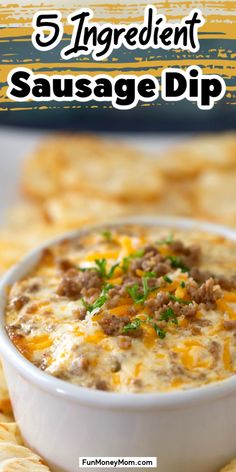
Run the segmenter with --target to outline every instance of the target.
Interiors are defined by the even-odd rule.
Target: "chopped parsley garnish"
[[[159,318],[163,321],[169,322],[170,321],[175,324],[177,325],[178,324],[178,320],[172,308],[170,306],[168,309],[161,314],[161,318]]]
[[[155,323],[151,317],[147,316],[147,319],[145,320],[141,320],[140,318],[136,318],[131,321],[131,322],[124,326],[123,331],[124,333],[128,333],[130,331],[138,329],[142,326],[140,325],[147,323],[151,325],[159,337],[160,339],[164,339],[166,335],[166,331],[161,328]]]
[[[183,304],[188,305],[192,303],[192,301],[188,301],[183,299],[184,298],[180,298],[175,296],[171,293],[169,293],[169,296],[170,300],[177,302],[181,304]]]
[[[141,324],[141,319],[137,318],[136,318],[131,321],[131,322],[124,326],[123,331],[125,332],[129,332],[131,330],[135,330],[140,328]]]
[[[111,279],[114,274],[115,269],[119,266],[119,263],[114,264],[108,271],[107,267],[107,263],[106,259],[102,258],[103,259],[96,259],[95,262],[96,266],[92,267],[84,268],[78,267],[78,271],[79,270],[82,272],[84,272],[88,270],[93,270],[98,272],[100,276],[104,279]]]
[[[180,257],[174,256],[170,256],[172,255],[168,256],[167,257],[167,258],[171,263],[172,268],[180,268],[182,272],[188,272],[189,270],[184,264]]]
[[[95,268],[99,274],[100,274],[102,278],[105,278],[107,275],[107,270],[106,265],[107,267],[107,263],[106,259],[102,258],[104,259],[97,259],[96,258],[95,263],[97,267]]]
[[[128,333],[130,330],[134,330],[139,329],[142,325],[143,324],[148,324],[153,328],[160,339],[164,339],[165,338],[167,333],[166,330],[159,326],[158,322],[154,321],[152,317],[148,315],[146,315],[146,319],[134,318],[131,322],[124,326],[123,331],[124,333]],[[176,325],[178,325],[178,320],[172,308],[169,307],[166,311],[163,312],[161,316],[160,321],[165,321],[166,323],[170,322]]]
[[[119,266],[119,263],[117,263],[113,265],[110,269],[107,274],[107,278],[110,279],[113,277],[115,269]]]
[[[185,282],[183,281],[182,280],[180,284],[181,288],[185,288],[186,286]]]
[[[138,258],[143,256],[144,254],[144,249],[139,249],[141,250],[138,250],[131,255],[130,257],[133,258]]]
[[[93,267],[77,267],[77,268],[80,272],[84,272],[90,270],[97,270]]]
[[[111,242],[112,238],[112,234],[111,231],[107,230],[105,230],[101,232],[101,234],[104,238],[105,239],[109,242]]]
[[[172,282],[172,279],[166,275],[164,275],[163,278],[163,280],[169,284],[173,283]]]
[[[150,272],[145,272],[144,275],[144,277],[151,278],[156,278],[156,273],[152,271],[148,271]]]
[[[172,232],[170,233],[169,234],[165,240],[165,243],[169,245],[169,244],[173,243],[174,239],[174,236]]]
[[[148,279],[153,278],[153,272],[146,272],[144,276],[142,278],[142,287],[141,287],[136,283],[132,286],[126,289],[132,299],[135,303],[143,303],[146,301],[149,294],[150,293],[157,289],[159,287],[152,287],[150,288],[148,284]]]
[[[173,233],[171,233],[164,239],[160,240],[156,242],[156,244],[161,245],[165,244],[167,245],[171,245],[169,244],[173,243],[174,239],[174,237]]]
[[[89,313],[90,313],[97,309],[102,307],[104,305],[108,298],[108,294],[107,294],[110,289],[114,287],[113,286],[112,284],[108,284],[104,286],[102,291],[100,295],[95,301],[93,304],[90,304],[85,301],[83,297],[81,300],[83,305]]]
[[[159,288],[158,286],[150,287],[149,287],[148,283],[148,279],[156,277],[155,276],[153,272],[146,272],[142,278],[143,287],[145,296],[146,296],[147,299],[148,294],[158,289]]]
[[[108,279],[112,278],[113,275],[115,270],[119,265],[119,263],[114,264],[110,269],[111,270],[107,270],[107,261],[104,259],[98,260],[100,259],[96,259],[95,262],[97,266],[97,269],[100,274],[102,278],[108,278]]]
[[[130,257],[124,257],[122,261],[122,266],[121,266],[123,271],[126,272],[127,272],[127,271],[129,267]]]
[[[166,335],[166,331],[164,329],[160,328],[156,322],[154,322],[152,317],[148,316],[147,317],[147,321],[153,328],[156,332],[160,339],[164,339]]]
[[[131,260],[137,258],[141,258],[144,254],[144,250],[142,249],[140,250],[138,250],[129,256],[128,257],[124,257],[122,261],[122,268],[124,272],[127,272]]]
[[[115,269],[119,266],[119,263],[114,264],[108,271],[107,267],[107,263],[106,259],[102,258],[103,259],[96,259],[95,262],[96,266],[95,267],[83,268],[79,268],[79,270],[83,272],[87,270],[94,270],[98,272],[100,276],[104,279],[111,279],[114,274]]]
[[[157,327],[159,326],[155,323],[154,322],[153,327],[155,330],[160,339],[164,339],[166,336],[166,331],[164,329]]]
[[[144,301],[145,301],[146,297],[145,297],[144,293],[141,292],[141,288],[137,283],[130,287],[127,287],[127,291],[130,296],[135,303],[140,303]]]
[[[98,308],[101,308],[103,306],[107,299],[107,295],[103,294],[105,295],[100,295],[94,303],[95,304],[89,304],[83,299],[82,298],[82,302],[87,311],[91,312]]]

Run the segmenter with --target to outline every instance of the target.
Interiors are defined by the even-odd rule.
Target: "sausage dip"
[[[220,236],[194,231],[181,232],[130,225],[117,228],[106,228],[102,231],[93,231],[55,244],[44,250],[40,262],[28,275],[9,288],[6,312],[6,331],[17,348],[29,361],[48,374],[80,386],[115,392],[163,392],[196,387],[220,381],[233,375],[236,371],[236,256],[235,243]]]

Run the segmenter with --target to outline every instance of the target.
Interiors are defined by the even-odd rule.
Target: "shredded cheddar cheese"
[[[65,240],[47,249],[36,267],[25,277],[9,287],[6,311],[6,328],[12,341],[23,355],[46,373],[80,386],[117,392],[166,392],[198,387],[225,380],[236,372],[236,295],[234,283],[228,290],[222,289],[218,282],[223,277],[228,278],[227,288],[235,271],[236,258],[235,243],[205,233],[173,231],[173,239],[168,234],[168,230],[127,225],[118,230],[110,229],[108,238],[95,231],[71,240]],[[198,244],[202,252],[198,259]],[[208,279],[206,273],[212,274]]]

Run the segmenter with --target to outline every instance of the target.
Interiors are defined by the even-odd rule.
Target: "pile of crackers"
[[[50,470],[41,458],[31,450],[24,446],[24,444],[17,426],[14,420],[10,401],[2,367],[0,364],[0,472],[50,472]]]
[[[188,217],[225,224],[236,228],[236,132],[226,134],[206,135],[190,138],[162,153],[150,153],[128,147],[118,142],[88,135],[55,135],[48,138],[25,160],[20,178],[22,203],[10,209],[5,226],[0,229],[0,273],[4,272],[32,248],[53,237],[88,224],[108,222],[122,216],[137,215],[170,215]],[[14,420],[2,369],[0,367],[0,472],[45,472],[49,470],[39,457],[24,447]],[[223,471],[236,472],[236,461]]]
[[[161,154],[144,152],[121,144],[120,141],[105,140],[93,135],[54,135],[46,139],[25,161],[20,178],[22,196],[25,202],[11,209],[5,227],[0,230],[0,273],[19,260],[25,252],[44,241],[69,230],[76,229],[88,224],[113,220],[120,216],[137,215],[173,215],[189,217],[236,226],[236,132],[227,134],[203,135],[189,139]]]

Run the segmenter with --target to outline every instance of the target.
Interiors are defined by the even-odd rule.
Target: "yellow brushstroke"
[[[20,63],[16,59],[14,54],[5,55],[0,66],[1,83],[7,82],[7,76],[10,71],[17,66],[30,64],[30,69],[37,73],[56,74],[88,74],[92,76],[101,73],[106,73],[112,76],[124,73],[133,73],[139,76],[144,73],[159,77],[163,68],[177,66],[183,69],[193,64],[201,66],[205,74],[215,73],[220,75],[229,81],[236,77],[236,66],[235,61],[236,55],[233,51],[227,51],[221,46],[218,50],[213,48],[209,52],[209,57],[201,58],[201,51],[191,58],[185,59],[180,51],[175,51],[176,59],[164,60],[162,57],[158,58],[158,50],[154,51],[152,56],[146,57],[134,57],[134,62],[119,62],[119,58],[115,57],[110,58],[100,63],[95,63],[89,57],[80,58],[77,62],[67,63],[63,61],[47,64],[40,62],[40,53],[36,50],[37,58],[26,58]],[[31,41],[32,28],[31,24],[33,15],[37,10],[58,9],[62,12],[66,35],[71,35],[72,27],[66,24],[66,18],[68,14],[84,6],[88,6],[87,1],[83,0],[78,3],[74,0],[68,1],[62,6],[55,0],[47,0],[31,3],[24,0],[15,3],[5,0],[4,4],[0,6],[0,40],[3,48],[9,37],[13,42],[27,42]],[[151,2],[156,6],[159,13],[165,13],[169,21],[176,21],[190,12],[193,7],[197,7],[201,9],[206,21],[205,25],[200,29],[201,38],[218,38],[236,40],[236,2],[231,0],[217,1],[201,1],[194,4],[190,1],[185,2],[182,0],[174,2]],[[146,5],[150,3],[149,0],[138,2],[131,0],[127,3],[118,3],[114,0],[107,3],[99,3],[95,2],[89,3],[94,12],[94,20],[101,23],[110,22],[117,24],[143,21],[143,12]],[[11,110],[33,109],[42,110],[56,108],[81,108],[81,105],[72,105],[58,104],[58,106],[44,105],[36,103],[27,108],[22,104],[16,104]],[[228,104],[236,104],[236,87],[229,82],[227,89]],[[3,104],[0,111],[5,111],[8,103],[12,102],[6,97],[7,85],[1,88],[0,94]],[[84,105],[82,107],[93,108],[111,108],[111,105]],[[159,106],[159,102],[151,104],[142,104],[142,106]],[[68,41],[64,36],[63,42]]]
[[[87,2],[81,0],[79,4],[75,2],[69,2],[65,8],[58,6],[58,1],[53,1],[48,4],[40,2],[33,4],[10,4],[6,7],[2,6],[0,10],[0,15],[1,25],[7,29],[1,31],[1,37],[11,37],[15,35],[15,32],[11,31],[12,27],[16,29],[22,27],[22,34],[30,37],[32,30],[31,25],[33,14],[37,11],[41,9],[45,10],[59,8],[62,12],[65,25],[65,32],[71,35],[71,27],[66,24],[66,17],[72,12],[84,6],[89,6]],[[236,39],[236,18],[235,14],[236,8],[236,2],[232,1],[212,2],[200,1],[197,6],[201,9],[206,21],[205,25],[200,30],[212,39],[212,35],[207,35],[207,33],[220,32],[228,39]],[[134,3],[130,2],[123,5],[111,2],[105,4],[89,3],[94,12],[94,20],[100,23],[111,22],[114,24],[135,22],[139,23],[143,21],[143,12],[146,5],[150,3],[149,1]],[[163,2],[153,2],[159,13],[165,13],[169,21],[177,21],[183,16],[188,14],[195,5],[191,1],[186,2],[180,1],[175,3]]]

